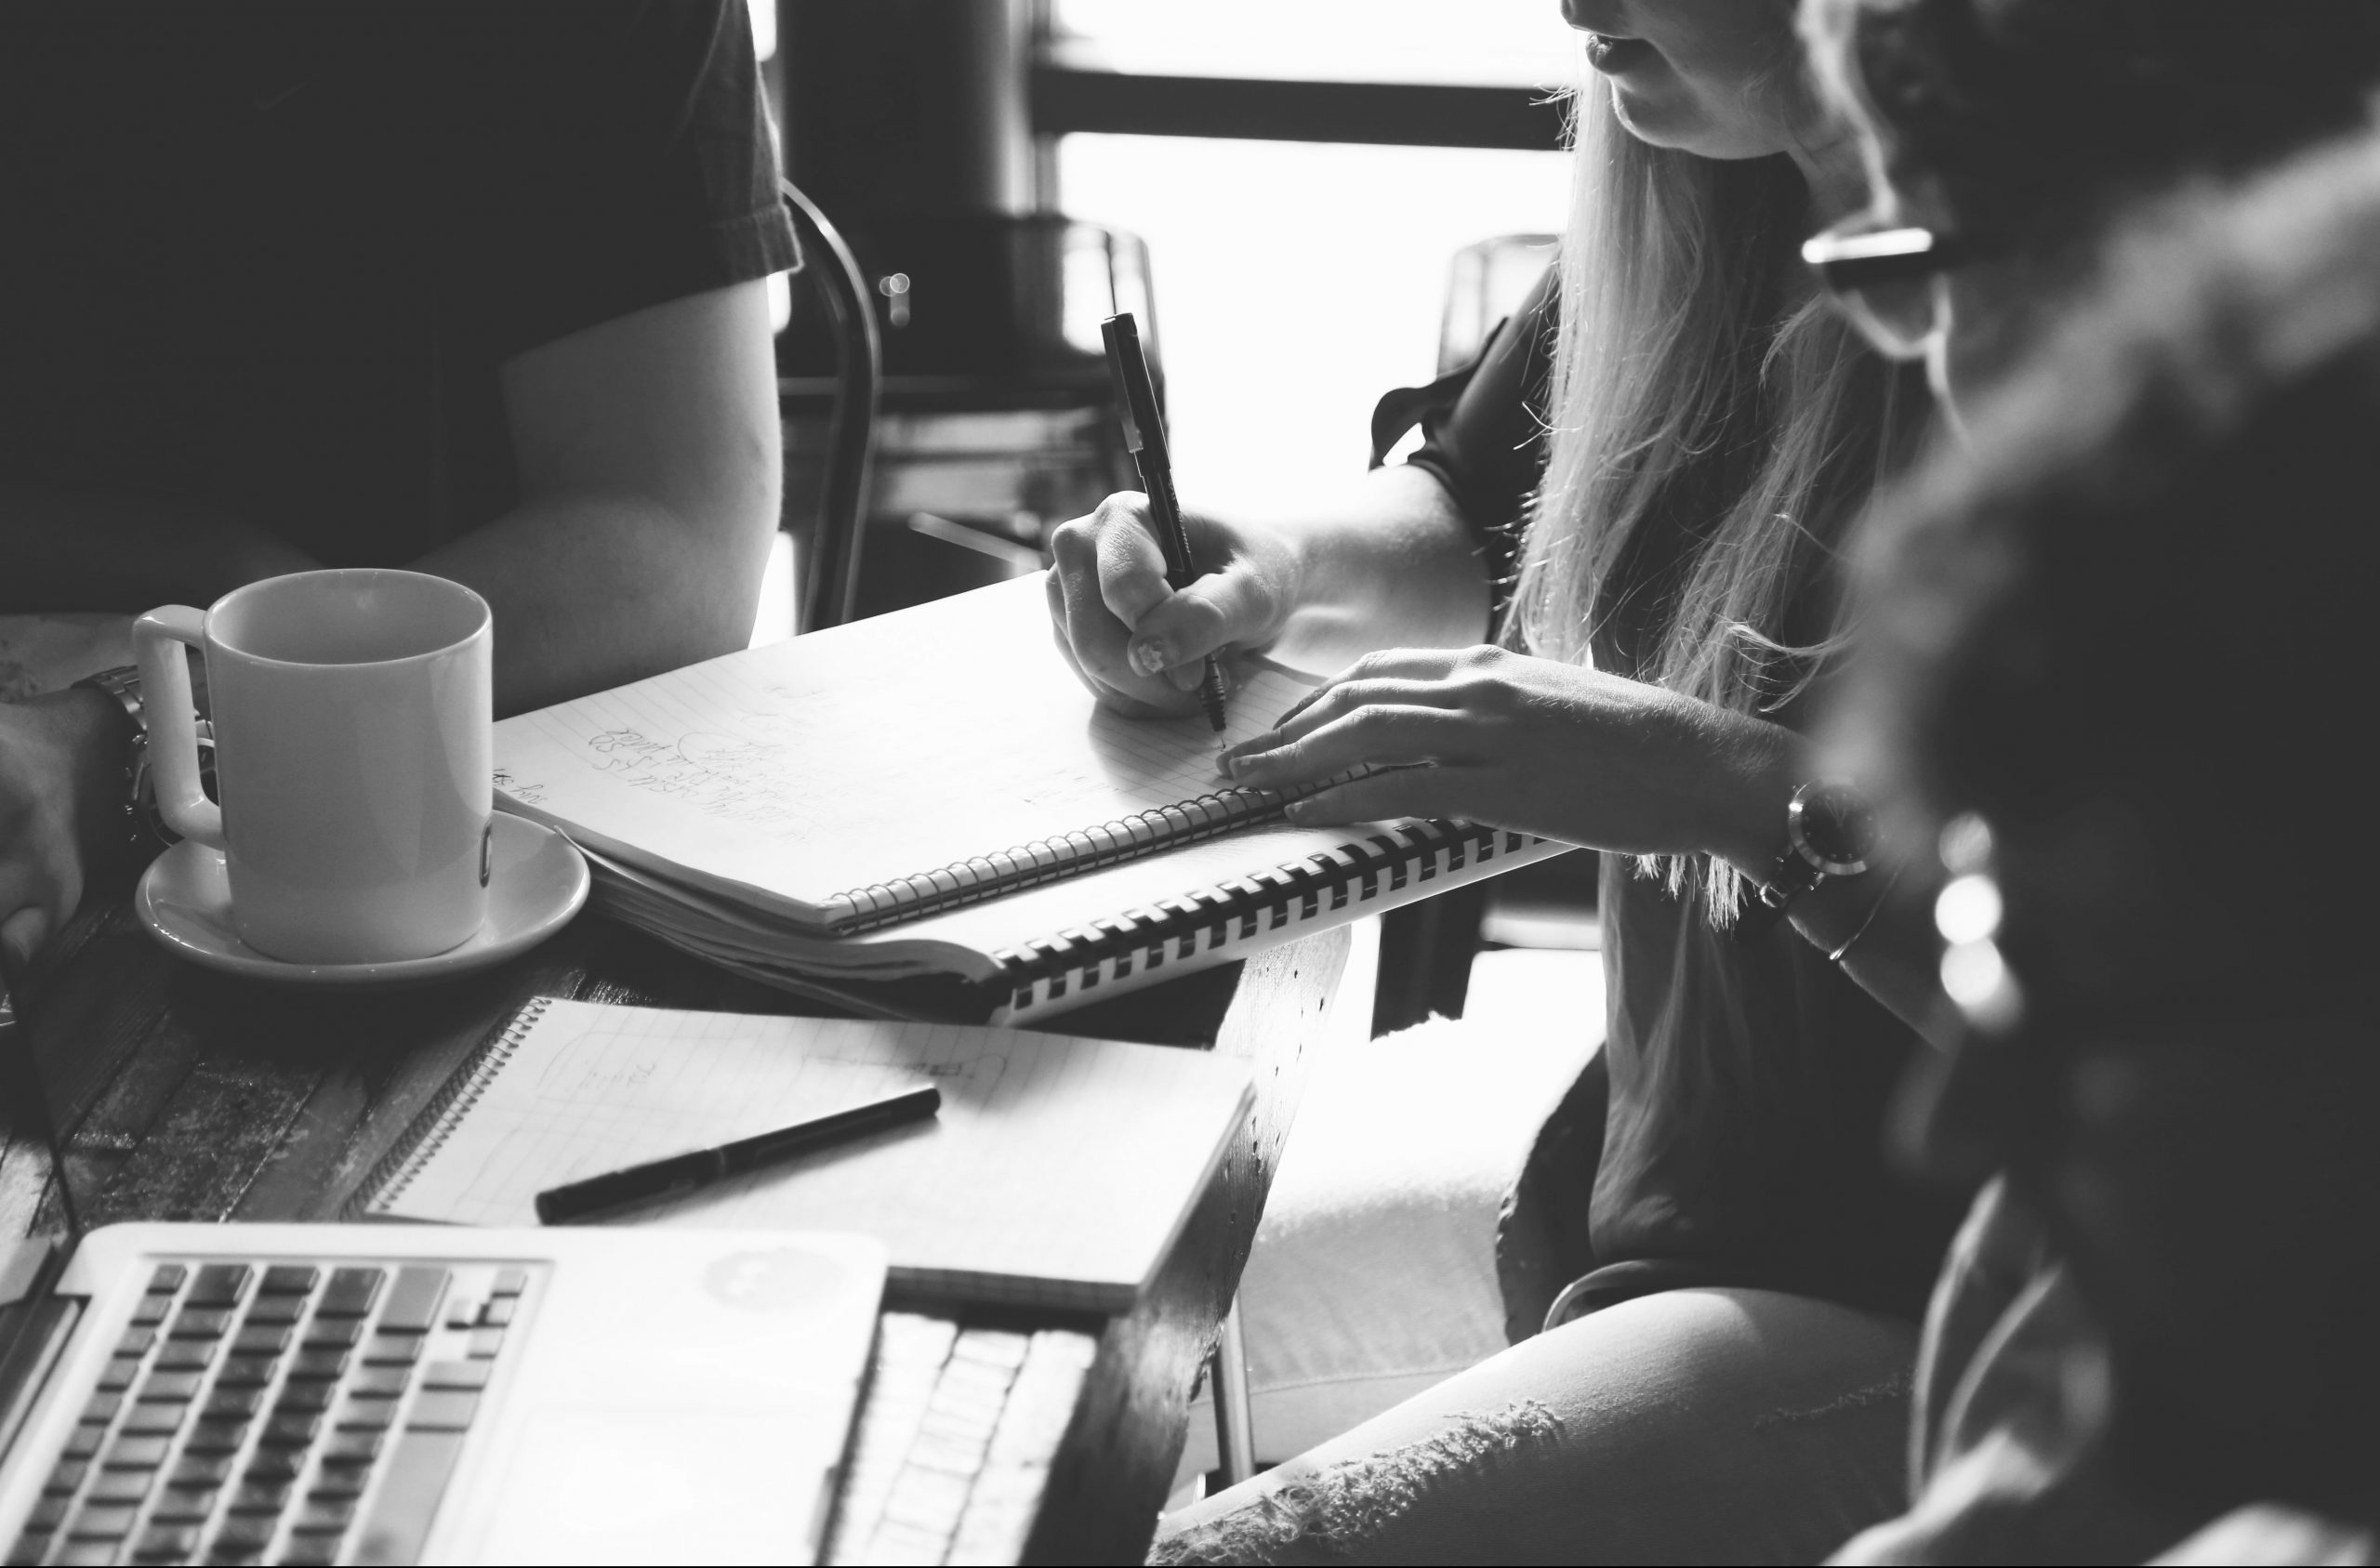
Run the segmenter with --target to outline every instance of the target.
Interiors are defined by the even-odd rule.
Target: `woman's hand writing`
[[[1301,787],[1367,764],[1383,770],[1292,803],[1291,820],[1320,824],[1408,816],[1454,816],[1625,853],[1718,853],[1747,868],[1765,869],[1777,853],[1801,743],[1782,727],[1595,670],[1487,647],[1461,650],[1400,650],[1368,655],[1290,710],[1274,728],[1224,754],[1224,768],[1236,784],[1276,788]]]

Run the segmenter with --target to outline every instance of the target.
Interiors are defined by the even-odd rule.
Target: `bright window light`
[[[1200,0],[1194,6],[1154,5],[1148,0],[1055,0],[1053,23],[1068,62],[1135,73],[1561,87],[1574,79],[1574,39],[1555,0]]]
[[[1060,141],[1059,191],[1067,215],[1135,231],[1150,245],[1154,304],[1178,479],[1184,506],[1243,517],[1280,516],[1326,504],[1365,469],[1371,406],[1383,390],[1432,379],[1452,255],[1466,245],[1499,235],[1560,232],[1567,205],[1567,155],[1553,152],[1082,135]],[[1471,14],[1467,5],[1425,7],[1440,16]],[[1550,0],[1532,0],[1531,13],[1555,14]],[[1273,11],[1346,8],[1275,5]],[[1365,7],[1367,14],[1424,7]]]

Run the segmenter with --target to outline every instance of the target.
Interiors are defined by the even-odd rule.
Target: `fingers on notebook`
[[[1466,784],[1468,770],[1424,763],[1401,766],[1347,782],[1290,803],[1287,810],[1289,820],[1301,826],[1381,821],[1403,817],[1443,817],[1463,815],[1462,800],[1476,797],[1476,789]]]
[[[1402,768],[1456,760],[1462,755],[1462,723],[1458,716],[1445,709],[1416,705],[1368,705],[1294,733],[1280,733],[1277,744],[1232,757],[1227,764],[1234,780],[1254,787],[1294,788],[1359,767]]]

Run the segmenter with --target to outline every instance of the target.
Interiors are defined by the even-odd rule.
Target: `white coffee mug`
[[[160,810],[177,833],[225,853],[234,925],[243,942],[269,956],[308,964],[383,962],[435,955],[469,940],[484,919],[492,799],[492,614],[483,598],[459,584],[410,571],[354,569],[308,572],[256,582],[227,594],[205,612],[172,605],[143,614],[134,626]],[[202,789],[185,644],[203,650],[210,696],[219,809]]]

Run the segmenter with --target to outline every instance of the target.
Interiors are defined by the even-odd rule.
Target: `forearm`
[[[489,600],[495,617],[495,700],[498,716],[532,709],[740,649],[749,639],[774,509],[774,485],[736,515],[697,523],[650,499],[626,495],[568,495],[535,500],[411,563],[415,569],[463,582]]]
[[[1398,464],[1368,473],[1342,507],[1308,518],[1268,524],[1289,539],[1295,552],[1302,591],[1275,653],[1283,662],[1319,673],[1338,670],[1368,652],[1393,647],[1457,647],[1478,643],[1489,635],[1490,587],[1470,530],[1443,486],[1424,469]]]
[[[311,558],[255,527],[237,523],[202,506],[152,497],[0,484],[0,613],[93,611],[137,613],[171,601],[205,606],[245,583],[317,565]]]

